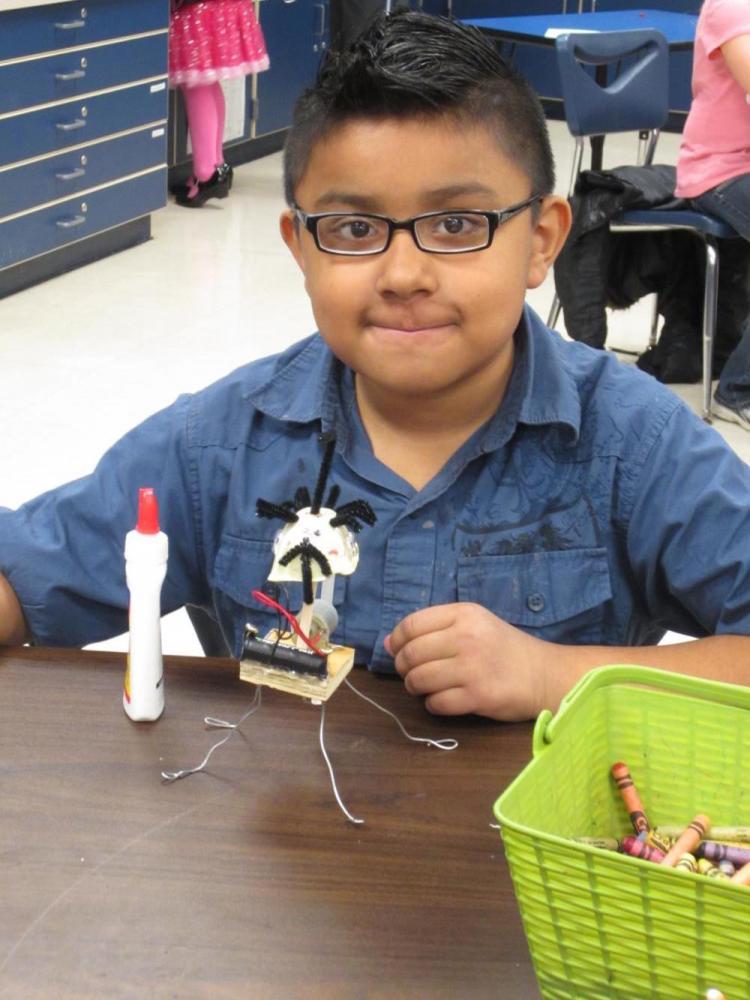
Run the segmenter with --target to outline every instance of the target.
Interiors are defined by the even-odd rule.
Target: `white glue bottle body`
[[[129,648],[123,694],[123,708],[132,721],[155,721],[162,714],[165,702],[161,637],[160,595],[167,568],[168,548],[168,537],[159,530],[158,500],[152,488],[141,488],[139,492],[138,521],[136,528],[126,534],[125,549],[126,579],[130,594],[129,623]]]

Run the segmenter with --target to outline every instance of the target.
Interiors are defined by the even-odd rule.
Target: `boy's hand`
[[[431,713],[448,715],[474,713],[505,721],[533,719],[544,707],[555,708],[565,689],[565,684],[549,685],[549,672],[555,670],[555,645],[529,635],[503,621],[482,606],[470,603],[456,603],[425,608],[404,618],[386,639],[386,649],[394,658],[396,669],[404,679],[406,689],[412,694],[426,696],[425,705]],[[548,686],[561,689],[552,693]]]
[[[13,589],[5,577],[0,573],[0,645],[19,645],[26,641],[27,635],[26,624],[20,604]]]

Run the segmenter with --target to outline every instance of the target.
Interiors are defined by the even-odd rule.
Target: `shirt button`
[[[543,610],[545,606],[545,600],[543,595],[539,593],[532,593],[527,598],[527,607],[533,612],[539,612]]]

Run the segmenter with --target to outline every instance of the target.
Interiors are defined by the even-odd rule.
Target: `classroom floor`
[[[0,505],[15,507],[27,498],[61,482],[87,474],[103,450],[130,427],[183,392],[195,390],[253,358],[279,350],[315,329],[299,272],[278,235],[277,220],[283,207],[280,153],[237,168],[231,197],[193,212],[171,204],[153,218],[152,241],[0,301],[0,395],[4,427],[0,437]],[[610,316],[609,344],[636,353],[646,348],[651,308],[645,299],[631,310]],[[180,611],[164,619],[164,650],[171,653],[200,654],[200,648],[185,614]],[[550,123],[560,193],[567,189],[573,143],[563,123]],[[717,419],[714,427],[750,463],[750,433]],[[635,140],[608,140],[604,167],[635,161]],[[529,302],[545,319],[553,294],[551,275],[541,288],[529,294]],[[660,141],[657,162],[674,163],[679,138],[666,134]],[[693,408],[699,409],[700,385],[673,387]],[[125,636],[103,644],[106,648],[126,649]],[[628,364],[635,355],[621,355]]]

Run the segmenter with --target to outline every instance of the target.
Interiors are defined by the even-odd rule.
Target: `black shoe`
[[[217,172],[220,178],[227,178],[227,185],[226,194],[220,195],[218,197],[226,197],[228,193],[231,189],[233,184],[233,167],[225,161],[217,166]]]
[[[640,355],[636,361],[636,366],[665,384],[693,383],[701,381],[702,373],[701,359],[696,345],[676,337],[671,339],[667,338],[660,339],[655,346]]]
[[[228,196],[231,180],[230,174],[218,167],[207,181],[197,181],[193,179],[176,191],[176,203],[182,207],[197,208],[202,207],[210,198],[224,198]],[[191,197],[189,193],[195,189],[196,183],[198,191]]]
[[[686,345],[678,342],[671,345],[669,350],[664,353],[658,377],[660,381],[666,384],[690,384],[700,382],[702,378],[702,365],[700,356],[696,348],[692,345]]]
[[[638,357],[635,363],[638,368],[653,377],[658,379],[659,367],[659,358],[655,347],[651,347]]]

